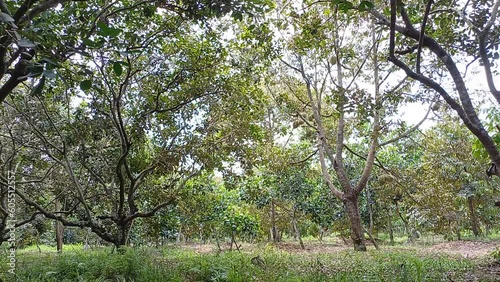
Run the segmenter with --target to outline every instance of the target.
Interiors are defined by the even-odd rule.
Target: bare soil
[[[494,251],[496,247],[500,247],[500,242],[492,242],[470,241],[453,241],[451,242],[447,242],[434,245],[426,248],[422,248],[420,252],[431,253],[442,253],[452,255],[457,255],[466,258],[470,258],[474,259],[486,256],[490,254]]]
[[[423,255],[436,254],[442,254],[475,260],[479,260],[480,264],[460,278],[455,281],[476,282],[496,282],[500,281],[500,261],[492,259],[490,255],[496,248],[500,248],[500,241],[487,242],[475,241],[454,241],[439,243],[431,246],[413,245],[407,245],[396,247],[381,246],[381,249],[409,251],[414,251]],[[298,242],[282,242],[275,244],[270,243],[252,244],[242,243],[239,248],[243,252],[252,252],[258,249],[270,246],[277,249],[291,253],[307,255],[314,255],[320,253],[335,253],[353,249],[351,245],[344,242],[340,239],[334,239],[330,238],[325,242],[305,242],[305,249],[302,250]],[[218,251],[217,247],[213,244],[203,244],[189,243],[180,245],[177,247],[188,249],[198,253],[214,253]],[[229,244],[221,244],[222,251],[229,251]],[[374,249],[373,245],[369,245],[368,249]],[[451,278],[449,278],[451,282],[456,282]],[[235,250],[234,244],[232,249]]]
[[[432,253],[456,256],[473,259],[485,257],[492,253],[497,247],[500,248],[500,241],[489,242],[473,241],[453,241],[449,242],[440,243],[431,246],[411,245],[407,245],[401,248],[403,250],[408,248],[417,250],[419,253],[426,254]],[[282,242],[275,244],[248,244],[244,243],[240,245],[240,250],[244,252],[248,252],[267,245],[270,245],[280,250],[292,253],[314,254],[321,253],[333,253],[352,249],[352,245],[344,243],[341,239],[335,240],[331,239],[325,242],[305,242],[305,250],[301,249],[298,242]],[[218,251],[215,244],[208,244],[189,243],[179,245],[179,247],[192,250],[197,253],[210,253]],[[229,251],[229,244],[221,244],[222,251]],[[384,248],[398,249],[398,247],[389,247],[381,246],[383,250]],[[374,248],[371,244],[367,247],[370,249]],[[235,246],[233,244],[233,250],[236,250]]]

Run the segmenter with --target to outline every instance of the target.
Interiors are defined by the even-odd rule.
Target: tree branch
[[[431,79],[420,74],[413,72],[406,64],[399,60],[390,51],[389,61],[399,67],[406,72],[408,76],[422,83],[439,93],[451,108],[455,110],[469,130],[480,140],[493,162],[500,165],[500,153],[493,140],[487,133],[478,117],[469,95],[461,74],[452,58],[443,48],[438,42],[424,34],[424,40],[423,45],[436,55],[445,66],[453,80],[461,102],[461,105],[454,100],[440,85]],[[419,40],[420,35],[418,31],[412,26],[405,9],[401,5],[401,14],[405,23],[404,27],[400,26],[388,21],[381,13],[372,9],[371,14],[377,18],[383,25],[390,26],[392,35],[397,31],[408,38]],[[392,14],[396,9],[391,9]]]
[[[288,163],[291,165],[296,165],[301,164],[306,162],[310,159],[315,155],[318,153],[319,149],[317,149],[312,152],[314,153],[312,153],[305,158],[301,160],[293,162]]]
[[[187,181],[194,177],[194,176],[198,175],[201,170],[199,170],[195,172],[186,177],[185,177],[172,194],[169,199],[157,205],[151,209],[149,211],[140,213],[141,212],[137,212],[126,217],[124,220],[125,223],[128,222],[132,221],[137,218],[142,218],[154,216],[159,210],[167,206],[173,202],[174,200],[174,195],[179,191],[186,185]]]
[[[370,51],[373,61],[374,71],[373,69],[374,77],[375,108],[373,119],[373,127],[371,137],[372,138],[370,147],[364,169],[359,180],[357,185],[354,190],[355,193],[358,194],[365,188],[372,171],[378,145],[378,140],[380,132],[380,116],[383,109],[381,102],[382,100],[380,94],[379,82],[378,61],[377,52],[378,54],[378,46],[377,41],[375,34],[375,27],[373,23],[371,33],[372,35],[373,47]]]
[[[432,109],[434,103],[431,103],[423,119],[420,121],[415,125],[403,133],[398,136],[395,137],[381,143],[379,146],[382,147],[399,140],[407,137],[412,133],[418,129],[428,117]],[[433,99],[433,102],[436,100],[437,99]]]
[[[28,69],[29,63],[34,55],[34,50],[29,50],[31,51],[21,53],[19,60],[14,67],[14,69],[9,79],[0,88],[0,103],[2,103],[13,90],[22,82],[27,80],[26,74],[28,73]],[[0,53],[5,53],[1,49]],[[0,54],[0,58],[1,58],[3,54]],[[6,47],[0,47],[0,48],[5,48],[6,51]],[[1,64],[4,64],[3,59]],[[4,74],[5,72],[1,73]]]
[[[394,57],[395,45],[395,35],[396,27],[395,29],[396,23],[396,11],[397,7],[396,4],[396,0],[390,0],[390,36],[389,53],[389,57]],[[372,13],[376,11],[372,10]],[[385,21],[385,17],[382,16]]]
[[[420,74],[420,72],[421,52],[425,33],[425,29],[429,15],[430,10],[433,2],[433,0],[428,0],[425,11],[421,28],[419,40],[418,47],[416,62],[416,72]]]

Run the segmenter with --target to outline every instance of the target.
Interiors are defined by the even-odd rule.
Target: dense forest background
[[[379,1],[325,1],[217,0],[183,1],[27,0],[23,1],[0,1],[0,239],[4,246],[54,245],[60,252],[65,244],[128,246],[158,246],[172,242],[202,242],[239,249],[242,243],[275,242],[292,239],[305,249],[304,238],[338,237],[358,251],[366,251],[367,244],[413,242],[426,235],[450,240],[498,236],[500,196],[500,92],[497,88],[500,37],[499,0]]]

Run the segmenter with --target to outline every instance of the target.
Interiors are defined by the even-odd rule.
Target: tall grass
[[[284,252],[269,246],[249,252],[232,252],[199,254],[182,248],[127,248],[123,254],[104,248],[91,251],[75,250],[59,254],[55,253],[19,252],[15,276],[6,273],[8,268],[5,256],[0,259],[0,277],[5,281],[179,281],[451,281],[461,281],[466,272],[471,271],[474,262],[468,260],[434,255],[424,256],[403,250],[370,251],[366,253],[356,253],[349,251],[326,254],[301,254]],[[252,258],[259,256],[253,263]]]

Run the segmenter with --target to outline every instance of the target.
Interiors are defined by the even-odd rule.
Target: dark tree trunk
[[[178,231],[176,238],[176,243],[179,244],[183,241],[183,237],[184,237],[182,233],[182,224],[181,224]]]
[[[376,249],[379,250],[379,247],[376,241],[375,236],[374,238],[370,231],[365,230],[365,231],[368,235],[370,240]]]
[[[469,196],[467,199],[468,203],[469,211],[470,212],[471,226],[473,233],[476,237],[480,236],[480,231],[478,222],[477,217],[475,212],[474,203],[474,198],[473,196]]]
[[[219,252],[223,251],[222,250],[220,245],[218,233],[216,228],[215,227],[213,233],[215,238],[218,251]]]
[[[132,222],[130,221],[126,222],[125,222],[118,226],[119,229],[118,230],[117,239],[116,237],[115,244],[116,248],[119,248],[127,245],[129,237],[129,233],[131,229],[132,225]]]
[[[56,220],[55,222],[56,244],[57,251],[58,253],[62,252],[63,248],[63,240],[64,228],[63,224],[59,221]],[[56,211],[60,211],[61,209],[61,204],[59,200],[57,199],[55,203],[55,207]]]
[[[351,238],[353,242],[355,252],[356,251],[365,251],[367,250],[364,238],[364,233],[359,212],[358,203],[358,195],[352,195],[343,199],[344,206],[349,219],[351,230]]]
[[[234,231],[231,232],[231,236],[230,251],[234,250],[233,249],[233,243],[236,248],[238,252],[239,250],[240,252],[240,245],[237,244],[236,237],[236,232]]]
[[[408,237],[408,239],[412,239],[412,236],[408,221],[399,210],[399,206],[396,204],[396,211],[403,222],[404,223],[405,233]]]
[[[500,151],[493,139],[484,128],[482,123],[477,115],[474,106],[471,101],[467,87],[460,71],[449,53],[444,48],[444,47],[433,38],[426,35],[423,36],[423,41],[420,41],[421,33],[413,26],[401,1],[397,1],[397,5],[391,6],[391,14],[395,15],[397,10],[403,18],[404,25],[396,24],[395,20],[392,22],[386,17],[374,9],[370,12],[383,24],[390,27],[391,33],[389,52],[389,60],[405,72],[410,77],[418,81],[437,92],[453,110],[455,110],[465,125],[479,140],[487,152],[492,162],[498,167],[500,167]],[[422,46],[427,48],[438,57],[447,69],[450,76],[454,83],[455,89],[460,99],[460,103],[455,100],[440,84],[429,77],[413,71],[409,66],[397,58],[394,53],[394,43],[396,31],[406,38],[412,38],[423,43]],[[500,177],[500,168],[493,173]],[[493,90],[493,96],[498,97],[497,92]]]

